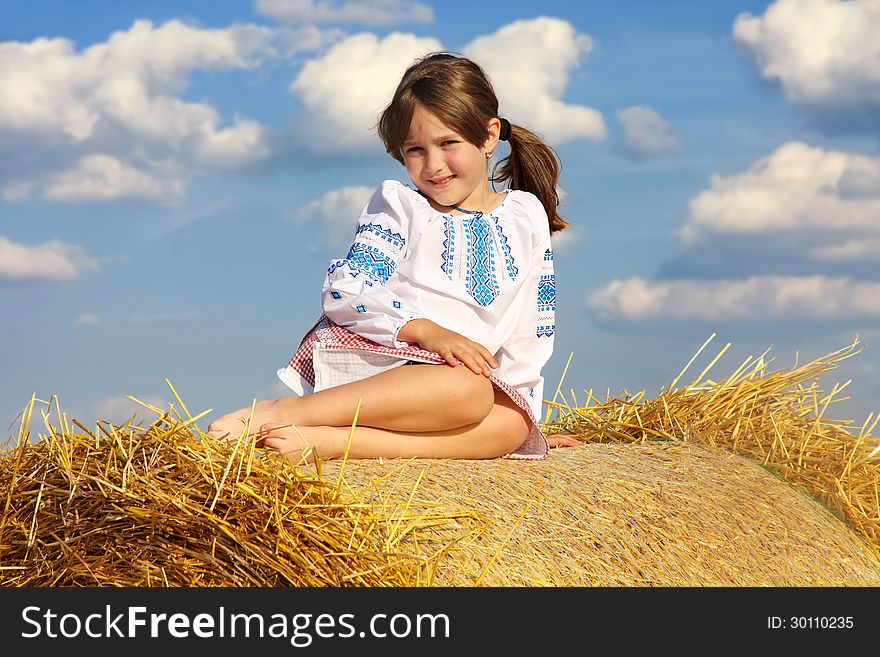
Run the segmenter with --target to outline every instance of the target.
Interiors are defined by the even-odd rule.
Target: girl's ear
[[[488,121],[487,128],[488,136],[484,146],[485,152],[493,152],[499,140],[501,126],[500,119],[496,117],[494,117]]]

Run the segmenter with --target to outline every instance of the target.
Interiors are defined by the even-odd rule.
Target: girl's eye
[[[410,147],[404,152],[408,153],[406,154],[413,153],[420,151],[422,149],[419,147]]]
[[[442,145],[444,146],[457,144],[459,142],[456,140],[445,140]]]

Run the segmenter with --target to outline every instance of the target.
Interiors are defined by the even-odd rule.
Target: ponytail
[[[490,180],[494,182],[507,182],[510,188],[530,192],[538,198],[546,210],[549,222],[550,234],[565,229],[570,224],[558,214],[557,209],[559,202],[557,187],[560,171],[558,158],[555,152],[534,133],[518,125],[510,124],[510,133],[507,139],[510,146],[510,154],[495,165]]]

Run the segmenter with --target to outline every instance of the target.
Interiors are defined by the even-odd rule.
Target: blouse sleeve
[[[523,291],[524,305],[517,325],[513,333],[503,344],[496,356],[499,362],[499,374],[503,380],[516,389],[528,400],[536,420],[542,422],[541,411],[543,402],[544,384],[542,370],[552,355],[555,335],[555,319],[556,299],[555,276],[553,264],[553,251],[548,233],[533,250],[532,261]]]
[[[322,301],[324,313],[330,320],[361,336],[383,345],[396,348],[409,346],[397,340],[397,334],[407,322],[424,316],[417,308],[395,295],[387,285],[394,276],[398,264],[407,254],[411,221],[416,211],[411,199],[402,192],[402,184],[396,181],[385,181],[375,192],[362,212],[358,222],[354,241],[345,259],[331,261],[322,288]]]

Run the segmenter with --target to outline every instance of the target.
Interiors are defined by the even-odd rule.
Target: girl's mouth
[[[437,179],[429,179],[428,181],[433,187],[438,188],[443,188],[447,186],[455,178],[454,174],[443,178]]]

